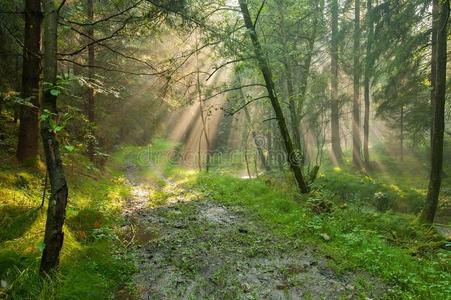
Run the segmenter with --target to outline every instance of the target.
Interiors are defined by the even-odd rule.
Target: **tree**
[[[42,96],[42,101],[43,113],[41,117],[41,135],[46,161],[47,170],[49,175],[51,190],[51,195],[48,206],[44,240],[45,246],[41,261],[40,272],[48,274],[58,266],[59,262],[59,256],[64,240],[63,226],[65,218],[68,193],[68,187],[66,182],[59,144],[55,130],[50,124],[55,122],[55,117],[57,113],[57,100],[58,90],[56,89],[57,83],[57,41],[58,11],[54,0],[43,0],[44,16],[44,36],[43,40],[44,50],[44,65],[43,70],[44,88]]]
[[[39,87],[40,65],[40,53],[41,31],[41,25],[42,17],[40,0],[25,0],[25,22],[23,56],[22,85],[22,98],[25,100],[23,105],[20,108],[20,120],[17,149],[16,154],[18,160],[23,163],[32,163],[36,162],[38,154],[39,130],[39,122],[38,118],[39,112]]]
[[[254,127],[250,113],[246,104],[246,98],[245,96],[242,88],[240,88],[239,91],[240,94],[239,97],[242,103],[241,104],[244,110],[246,121],[248,125],[249,127],[250,125],[251,134],[255,144],[258,156],[262,165],[265,170],[266,171],[270,171],[270,166],[268,163],[264,153],[261,140]],[[239,71],[237,71],[236,74],[237,81],[239,86],[241,86],[241,81]],[[247,144],[247,138],[244,143]]]
[[[354,167],[359,169],[362,167],[361,160],[361,132],[360,109],[360,42],[361,33],[360,26],[360,0],[355,0],[354,27],[353,67],[353,110],[352,126],[353,154],[353,163]]]
[[[297,153],[293,145],[286,123],[280,103],[276,95],[271,70],[265,57],[256,32],[255,27],[250,14],[246,0],[239,0],[239,3],[246,28],[250,37],[255,55],[255,59],[257,60],[260,71],[264,79],[267,92],[274,111],[286,152],[287,156],[287,160],[297,183],[298,187],[302,193],[309,193],[309,188],[302,173],[300,155],[300,153]]]
[[[330,52],[331,56],[331,138],[332,154],[337,163],[342,163],[342,151],[340,143],[339,107],[338,96],[338,67],[339,69],[338,60],[339,55],[338,50],[338,25],[339,11],[338,0],[331,0],[331,35],[332,33],[331,42],[331,48]]]
[[[297,150],[301,153],[302,149],[301,144],[301,135],[299,130],[300,120],[298,113],[298,108],[301,104],[296,101],[297,99],[294,88],[292,64],[294,60],[291,54],[295,51],[290,46],[293,44],[288,43],[289,40],[287,32],[288,25],[285,19],[286,14],[287,16],[286,7],[286,3],[277,2],[277,6],[280,20],[281,42],[285,50],[282,58],[284,70],[284,76],[286,83],[288,98],[290,119],[291,131],[293,140],[293,144]]]
[[[363,149],[365,166],[367,170],[370,169],[369,143],[370,113],[370,89],[371,79],[373,68],[373,58],[372,49],[373,43],[374,29],[372,11],[372,0],[367,0],[366,25],[367,36],[366,47],[365,65],[364,82],[364,103],[365,107],[364,116],[364,145]]]
[[[431,165],[428,191],[424,208],[420,216],[420,221],[423,223],[432,224],[434,220],[438,204],[438,200],[440,192],[443,164],[443,154],[445,118],[446,75],[447,57],[447,36],[448,32],[447,27],[450,6],[449,1],[445,1],[433,0],[433,23],[437,21],[437,26],[434,26],[432,34],[435,38],[436,43],[432,48],[433,54],[432,59],[436,61],[431,61],[431,71],[436,73],[432,75],[432,85],[434,88],[431,99],[432,107],[432,126],[431,149]]]
[[[87,115],[89,124],[88,127],[89,128],[88,133],[89,135],[87,148],[88,150],[88,155],[91,161],[94,161],[95,149],[94,149],[96,141],[94,131],[95,123],[95,99],[93,83],[95,59],[95,45],[90,41],[88,43],[88,79],[89,83],[87,97]],[[92,24],[94,21],[94,7],[93,0],[87,0],[87,8],[88,22],[91,23],[88,27],[87,36],[88,34],[89,39],[94,41],[94,27]]]

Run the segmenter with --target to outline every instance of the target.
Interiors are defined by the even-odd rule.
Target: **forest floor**
[[[151,160],[172,147],[167,141],[157,140],[151,147],[123,149],[111,162],[116,165],[122,165],[121,173],[125,174],[132,193],[123,209],[124,224],[122,228],[122,237],[134,246],[138,269],[131,283],[119,291],[116,299],[128,299],[132,295],[139,299],[446,299],[450,292],[449,244],[432,231],[415,224],[414,216],[424,197],[422,190],[416,189],[416,184],[389,179],[366,176],[335,168],[322,173],[308,198],[298,194],[289,177],[265,176],[255,179],[244,179],[221,168],[208,173],[189,170],[167,160]],[[447,209],[442,209],[438,217],[446,223]],[[376,194],[382,195],[381,204],[377,199]],[[399,176],[407,181],[411,177]]]
[[[242,179],[234,162],[226,162],[207,173],[180,167],[167,153],[173,153],[174,144],[164,139],[157,139],[149,146],[125,146],[112,155],[104,169],[98,169],[77,153],[64,153],[70,193],[60,267],[55,277],[45,279],[37,272],[42,254],[46,209],[37,209],[43,198],[44,168],[28,169],[14,163],[16,141],[12,137],[0,151],[2,159],[0,166],[0,299],[134,299],[348,299],[448,299],[451,294],[451,241],[416,223],[415,218],[422,206],[424,197],[424,180],[417,176],[421,172],[408,168],[414,164],[390,167],[386,173],[361,174],[350,169],[324,166],[309,196],[299,195],[288,173],[277,171],[251,179]],[[450,181],[445,179],[437,220],[448,229],[450,224],[451,198]]]
[[[160,183],[142,181],[133,165],[126,168],[127,177],[132,187],[131,197],[125,207],[124,212],[126,224],[123,228],[124,235],[135,241],[139,255],[139,270],[135,278],[138,299],[336,299],[381,298],[387,290],[387,286],[380,280],[362,271],[339,274],[328,266],[331,257],[321,255],[317,248],[307,245],[300,245],[289,239],[274,235],[267,225],[254,218],[242,207],[234,205],[226,205],[210,199],[201,193],[164,177],[159,170]],[[126,290],[120,290],[117,299],[128,299],[130,292]]]

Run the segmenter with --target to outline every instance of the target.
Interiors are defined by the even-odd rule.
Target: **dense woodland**
[[[0,0],[0,299],[449,299],[451,294],[451,113],[448,53],[450,2],[446,0],[155,0]]]

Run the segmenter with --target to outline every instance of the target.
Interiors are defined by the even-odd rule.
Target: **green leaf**
[[[53,128],[53,129],[55,133],[60,131],[65,127],[62,125],[58,125]]]
[[[75,146],[71,145],[66,145],[63,147],[67,150],[65,151],[72,152],[75,150]]]
[[[57,124],[53,119],[49,119],[49,124],[51,129],[54,130],[55,130],[56,126],[57,128]]]
[[[61,91],[57,89],[51,89],[50,92],[51,95],[56,97],[60,95]]]

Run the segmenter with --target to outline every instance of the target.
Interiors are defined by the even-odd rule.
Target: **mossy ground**
[[[39,209],[44,188],[45,171],[42,165],[35,168],[23,168],[14,161],[14,153],[15,139],[5,140],[1,149],[0,178],[0,279],[2,283],[0,290],[0,299],[111,299],[117,290],[130,282],[131,274],[136,270],[132,253],[119,237],[118,233],[122,222],[122,207],[129,196],[129,189],[123,177],[112,169],[101,171],[92,166],[82,155],[75,153],[64,153],[65,167],[70,193],[68,201],[66,222],[64,227],[65,237],[61,257],[61,263],[57,274],[51,278],[43,278],[38,274],[39,264],[42,252],[46,212],[46,207]],[[6,128],[14,127],[9,121],[1,120]]]

